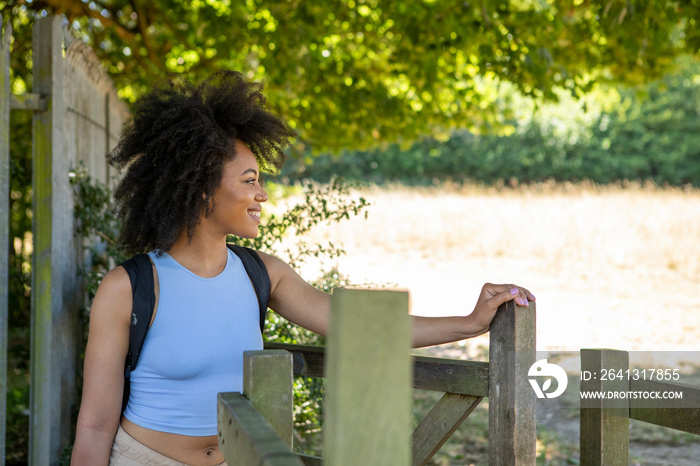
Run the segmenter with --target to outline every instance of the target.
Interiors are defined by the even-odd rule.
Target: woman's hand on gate
[[[526,307],[537,298],[527,289],[511,284],[496,284],[486,283],[483,286],[474,309],[469,316],[478,330],[479,334],[484,333],[488,330],[499,306],[506,302],[513,300],[516,305]]]

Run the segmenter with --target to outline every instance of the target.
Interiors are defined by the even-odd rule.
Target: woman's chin
[[[253,239],[259,235],[259,233],[258,229],[255,229],[255,231],[237,232],[231,233],[232,235],[242,239]]]

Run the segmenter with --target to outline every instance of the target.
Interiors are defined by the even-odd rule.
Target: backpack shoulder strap
[[[128,399],[130,373],[136,366],[153,314],[155,304],[154,281],[151,261],[147,254],[137,254],[121,264],[126,270],[131,281],[133,302],[129,341],[129,348],[125,363],[125,376],[124,395],[122,412]]]
[[[253,285],[258,300],[260,316],[260,325],[261,333],[264,329],[266,316],[271,289],[270,279],[266,268],[262,260],[255,250],[230,243],[227,243],[228,247],[240,258],[245,269]]]

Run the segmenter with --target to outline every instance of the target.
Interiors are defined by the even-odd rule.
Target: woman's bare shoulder
[[[281,259],[273,255],[257,250],[254,252],[256,252],[262,260],[264,264],[267,269],[271,279],[273,278],[273,275],[277,275],[281,273],[287,273],[292,270],[291,266]]]
[[[280,281],[287,277],[293,277],[297,275],[290,265],[281,259],[270,254],[255,250],[262,260],[267,270],[270,279],[272,291],[276,289]]]
[[[282,265],[286,265],[286,263],[280,259],[268,253],[263,252],[259,250],[255,250],[255,251],[263,261],[266,267],[276,267]]]
[[[98,290],[113,297],[123,297],[127,296],[131,297],[132,293],[131,281],[125,268],[121,266],[117,266],[106,273],[103,278],[99,286]]]
[[[128,323],[130,321],[132,304],[132,290],[130,278],[124,267],[118,266],[105,274],[99,286],[91,308],[91,317],[97,313],[105,317]]]

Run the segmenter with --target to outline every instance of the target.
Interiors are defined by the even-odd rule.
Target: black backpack
[[[152,264],[147,254],[137,254],[121,264],[126,270],[129,276],[132,287],[133,305],[130,332],[129,348],[125,363],[125,377],[122,407],[122,413],[128,401],[130,388],[130,373],[136,367],[141,350],[152,319],[155,304],[154,281],[152,270]],[[271,287],[267,269],[257,253],[252,249],[228,243],[228,247],[239,257],[253,285],[258,300],[260,316],[260,328],[263,332]]]

